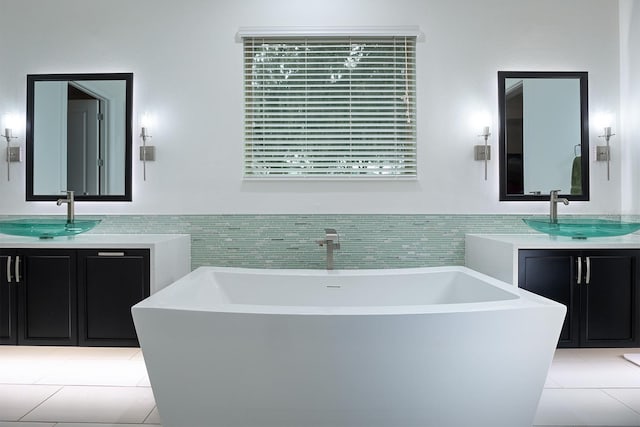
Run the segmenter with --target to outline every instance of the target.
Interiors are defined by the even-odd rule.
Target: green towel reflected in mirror
[[[571,189],[570,194],[574,195],[578,195],[582,194],[582,186],[581,163],[581,155],[574,158],[572,165],[571,178]]]

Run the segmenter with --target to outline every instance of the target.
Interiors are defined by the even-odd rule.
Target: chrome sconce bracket
[[[10,181],[10,163],[15,162],[21,162],[21,152],[20,147],[16,146],[17,147],[11,147],[11,139],[17,139],[17,137],[13,135],[11,128],[5,128],[4,132],[1,136],[6,139],[6,152],[7,174],[7,180]]]
[[[606,142],[606,146],[596,146],[596,161],[607,161],[607,180],[610,180],[610,162],[611,158],[610,153],[610,138],[616,134],[611,133],[611,127],[604,127],[604,134],[597,136],[600,138],[604,138]]]
[[[474,148],[474,160],[478,161],[491,160],[491,146],[479,145],[475,145]]]
[[[487,126],[483,128],[483,132],[477,136],[484,138],[484,145],[474,145],[474,159],[477,161],[484,161],[484,176],[485,182],[488,178],[488,162],[491,158],[491,146],[488,145],[488,139],[491,134],[490,132],[490,128]]]
[[[13,147],[9,147],[8,154],[8,161],[11,162],[21,162],[22,160],[22,152],[20,147],[18,146],[11,146]]]
[[[610,147],[606,146],[597,146],[596,149],[596,160],[599,161],[610,161]]]
[[[155,146],[147,145],[147,140],[153,136],[149,135],[147,127],[142,126],[141,131],[140,137],[143,143],[140,147],[140,159],[143,163],[143,178],[146,182],[146,161],[155,161]]]
[[[144,162],[147,161],[155,161],[155,146],[146,145],[140,147],[139,156],[140,160]]]

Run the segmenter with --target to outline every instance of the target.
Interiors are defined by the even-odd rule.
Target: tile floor
[[[135,348],[97,348],[29,347],[0,346],[0,427],[122,427],[161,426],[161,421],[158,414],[140,350]],[[535,421],[535,426],[640,426],[640,367],[622,358],[622,353],[640,353],[640,349],[587,349],[573,350],[557,350],[548,376]]]

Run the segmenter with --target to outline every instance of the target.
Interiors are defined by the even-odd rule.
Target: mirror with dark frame
[[[132,139],[132,73],[96,73],[92,74],[61,74],[27,75],[27,112],[26,135],[27,184],[26,201],[56,200],[68,190],[74,190],[76,201],[131,201]]]
[[[559,195],[570,200],[589,201],[588,99],[587,72],[535,72],[499,71],[498,78],[499,112],[500,118],[499,141],[500,201],[522,201],[549,200],[550,190],[560,190]]]

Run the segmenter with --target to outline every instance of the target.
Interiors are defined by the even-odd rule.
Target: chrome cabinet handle
[[[122,252],[98,252],[98,256],[101,257],[124,257],[126,253]]]
[[[8,256],[7,259],[6,271],[7,273],[7,282],[10,283],[12,282],[11,269],[11,256]]]
[[[21,279],[20,274],[20,257],[18,256],[16,256],[15,269],[15,275],[16,283],[20,283]]]
[[[586,257],[586,269],[587,267],[585,282],[587,285],[590,284],[590,278],[591,274],[590,269],[590,257]]]
[[[577,284],[579,285],[581,284],[582,276],[582,262],[581,257],[577,257]]]

